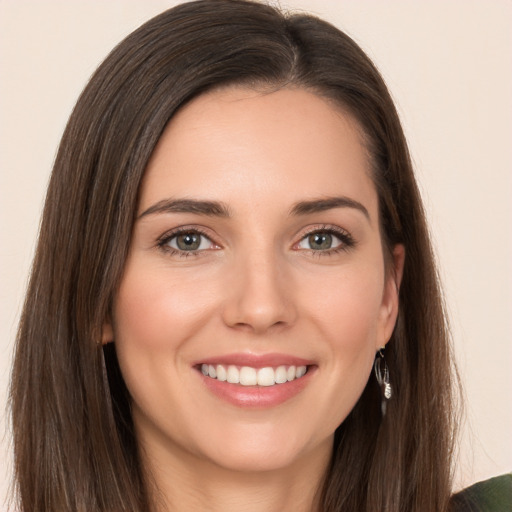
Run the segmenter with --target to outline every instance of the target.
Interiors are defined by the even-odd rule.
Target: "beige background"
[[[467,396],[467,421],[463,431],[460,460],[457,466],[457,487],[512,469],[512,376],[512,198],[512,2],[508,0],[466,0],[406,1],[282,0],[282,6],[308,10],[326,18],[353,36],[374,59],[384,76],[397,103],[407,133],[433,231],[452,320],[456,350]],[[14,335],[34,246],[45,188],[63,126],[82,87],[99,62],[120,39],[150,17],[177,3],[163,0],[0,0],[0,310],[0,504],[8,489],[10,459],[8,427],[4,410]]]

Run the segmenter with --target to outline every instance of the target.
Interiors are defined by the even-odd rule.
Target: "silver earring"
[[[377,352],[374,365],[374,370],[377,381],[381,389],[382,395],[382,399],[381,406],[382,416],[385,416],[386,412],[387,402],[392,396],[392,387],[390,383],[389,374],[389,369],[385,360],[384,353],[384,349],[382,348]]]

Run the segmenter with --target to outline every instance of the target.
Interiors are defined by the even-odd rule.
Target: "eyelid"
[[[182,256],[197,256],[207,251],[221,248],[220,244],[216,242],[210,231],[203,227],[195,225],[187,225],[183,226],[179,226],[171,229],[162,234],[156,241],[156,247],[165,252]],[[196,233],[209,240],[214,247],[210,249],[205,249],[186,251],[169,246],[169,241],[183,233]]]
[[[335,225],[329,224],[323,224],[310,226],[300,231],[297,236],[298,240],[293,245],[292,249],[311,252],[318,254],[327,254],[337,252],[341,250],[347,250],[352,248],[357,244],[350,232],[345,229]],[[333,248],[324,250],[302,249],[298,248],[298,245],[307,237],[317,233],[328,233],[337,237],[341,241],[340,245]]]
[[[216,236],[212,234],[210,230],[202,226],[194,225],[185,225],[173,228],[162,234],[156,241],[156,247],[164,252],[181,256],[199,256],[206,252],[223,248],[216,240]],[[316,255],[329,254],[333,254],[342,251],[347,251],[355,246],[356,242],[351,234],[345,229],[335,225],[329,224],[316,224],[302,229],[295,237],[297,241],[293,243],[292,249],[303,252],[315,253]],[[169,246],[169,241],[183,233],[196,233],[209,240],[214,247],[206,249],[193,250],[187,251]],[[340,244],[333,248],[322,250],[299,248],[298,245],[307,237],[317,233],[328,233],[338,238]]]

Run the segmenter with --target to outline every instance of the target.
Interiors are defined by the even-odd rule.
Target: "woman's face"
[[[355,405],[369,378],[376,350],[388,341],[398,312],[395,278],[386,274],[379,230],[378,199],[369,172],[369,161],[354,120],[319,97],[300,89],[285,89],[266,94],[247,89],[233,88],[202,95],[183,108],[168,125],[149,163],[140,191],[140,203],[130,251],[115,303],[113,323],[104,326],[104,342],[115,340],[121,370],[133,401],[133,417],[138,435],[147,455],[164,464],[170,460],[200,462],[241,470],[269,470],[315,460],[328,461],[334,431]],[[400,249],[395,250],[395,261],[400,261]]]

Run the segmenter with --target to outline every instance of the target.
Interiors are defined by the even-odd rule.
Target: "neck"
[[[329,441],[319,449],[296,460],[287,467],[261,471],[242,471],[222,467],[212,462],[182,451],[179,455],[162,450],[153,451],[146,445],[143,456],[144,464],[153,483],[153,499],[155,512],[206,510],[210,512],[232,511],[241,512],[313,512],[319,511],[319,494],[329,462],[333,443]]]

